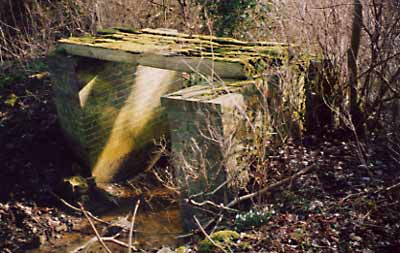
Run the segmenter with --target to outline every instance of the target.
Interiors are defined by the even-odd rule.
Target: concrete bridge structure
[[[86,163],[97,183],[107,183],[130,178],[143,171],[151,160],[154,142],[164,135],[170,139],[175,178],[182,190],[182,200],[193,195],[200,202],[203,198],[202,193],[212,191],[221,186],[212,198],[217,203],[226,202],[232,197],[231,193],[247,183],[248,162],[242,159],[244,153],[251,149],[256,128],[268,127],[268,118],[281,117],[284,127],[294,125],[297,132],[314,120],[313,111],[318,95],[316,89],[319,77],[308,70],[309,62],[289,54],[289,45],[283,43],[261,42],[247,42],[234,39],[200,35],[190,35],[163,29],[151,29],[137,30],[114,28],[101,31],[95,36],[77,37],[60,40],[57,51],[52,55],[50,65],[54,87],[54,98],[61,126],[75,153]],[[293,114],[265,115],[272,112],[263,107],[267,98],[272,106],[282,104],[287,94],[293,94],[293,90],[297,95],[296,100],[288,101],[292,107],[296,107]],[[293,71],[292,80],[285,86],[291,91],[279,90],[281,79],[275,71]],[[190,228],[194,210],[182,201],[184,227]],[[199,83],[189,82],[182,77],[192,73],[203,81]]]
[[[182,152],[182,146],[176,143],[182,140],[172,132],[178,131],[182,134],[186,131],[190,131],[181,124],[175,124],[174,116],[190,115],[190,121],[202,121],[196,115],[196,108],[191,113],[184,108],[188,103],[209,104],[232,107],[232,101],[223,97],[230,97],[240,104],[244,101],[241,91],[257,83],[265,70],[272,66],[285,64],[288,58],[288,45],[282,43],[260,42],[245,42],[234,39],[200,35],[189,35],[163,29],[154,29],[135,30],[119,28],[101,30],[96,36],[76,37],[60,40],[57,50],[52,57],[51,63],[55,100],[61,125],[76,154],[91,168],[91,172],[97,182],[110,182],[135,175],[145,168],[153,146],[153,140],[165,134],[171,135],[173,151]],[[192,73],[220,81],[209,83],[209,87],[197,87],[182,91],[186,96],[177,97],[175,92],[184,89],[185,84],[182,78],[182,72]],[[199,98],[203,94],[213,92],[219,89],[221,95],[211,99]],[[229,89],[222,88],[224,84],[228,84]],[[187,122],[189,118],[182,118],[183,121]],[[223,122],[219,126],[224,129]]]

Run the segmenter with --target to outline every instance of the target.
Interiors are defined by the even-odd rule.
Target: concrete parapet
[[[248,178],[246,166],[240,163],[240,156],[243,152],[245,141],[242,137],[246,137],[245,129],[248,106],[247,102],[251,96],[257,96],[255,89],[255,82],[247,82],[239,87],[233,86],[211,87],[207,85],[196,85],[162,97],[162,105],[166,108],[171,138],[171,150],[173,154],[173,162],[177,184],[181,189],[182,199],[181,199],[183,219],[186,228],[190,229],[192,225],[191,219],[196,210],[185,202],[188,198],[196,201],[211,200],[218,204],[227,202],[233,195],[232,193],[240,187],[246,185]],[[213,191],[221,185],[225,185],[216,192],[210,196],[206,194]]]

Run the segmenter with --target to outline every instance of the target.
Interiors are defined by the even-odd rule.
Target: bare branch
[[[225,206],[222,204],[217,204],[209,200],[206,200],[202,202],[197,202],[192,199],[187,199],[187,202],[195,206],[203,207],[203,206],[207,205],[212,206],[218,209],[236,213],[240,212],[239,210],[235,209]]]
[[[228,253],[225,248],[216,242],[209,236],[201,225],[196,216],[193,216],[193,218],[197,225],[199,229],[203,234],[213,245],[221,250],[225,253]],[[231,250],[230,252],[232,252]]]
[[[82,212],[88,221],[101,245],[103,246],[103,250],[107,253],[112,253],[112,252],[107,246],[98,232],[94,224],[87,213],[82,204],[79,204]]]
[[[289,183],[294,180],[303,175],[311,172],[319,167],[317,164],[313,164],[296,173],[290,177],[284,179],[271,185],[261,189],[255,192],[237,198],[231,201],[226,207],[230,208],[245,200],[253,198],[259,195],[264,194],[275,189],[280,187],[285,184]]]
[[[62,203],[71,209],[77,212],[82,213],[83,213],[81,209],[77,207],[74,206],[63,199],[61,198],[56,194],[52,191],[50,191],[50,195],[51,194],[56,198]],[[105,224],[110,225],[110,223],[103,220],[93,215],[90,211],[86,211],[86,213],[89,217],[98,222]]]
[[[137,202],[135,207],[134,210],[131,223],[129,234],[129,242],[128,253],[131,253],[132,241],[133,236],[133,232],[134,224],[136,216],[140,203],[140,198]]]
[[[130,246],[124,242],[121,241],[115,238],[117,237],[115,236],[111,237],[101,237],[102,241],[107,242],[113,243],[119,246],[124,247],[129,249],[129,248],[134,251],[135,251],[139,250],[133,246]],[[70,252],[74,253],[77,253],[85,249],[93,243],[99,240],[98,239],[96,236],[92,238],[82,246],[79,247],[72,251]]]

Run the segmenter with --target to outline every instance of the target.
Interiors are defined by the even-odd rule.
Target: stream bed
[[[142,201],[135,218],[133,238],[133,246],[139,249],[148,250],[159,249],[163,247],[176,247],[180,244],[177,236],[183,233],[181,222],[180,211],[178,204],[174,201],[167,200],[168,192],[164,189],[156,189],[146,193],[146,198]],[[74,227],[71,232],[66,232],[57,238],[53,238],[46,242],[38,249],[27,251],[28,252],[42,252],[46,253],[55,252],[102,252],[101,244],[96,240],[88,244],[89,241],[96,236],[87,219],[82,217]],[[131,190],[127,187],[122,189],[118,188],[118,194],[120,198],[118,202],[121,203],[118,207],[114,207],[97,216],[105,222],[114,223],[124,222],[130,224],[133,208],[137,199],[136,192]],[[115,227],[104,224],[95,223],[97,231],[103,236],[112,236],[118,232],[119,227]],[[115,244],[111,242],[105,242],[113,253],[120,252],[127,252],[127,248]],[[117,239],[128,244],[128,232],[121,232],[121,235]],[[108,189],[112,192],[116,189]],[[85,244],[88,245],[82,249]]]

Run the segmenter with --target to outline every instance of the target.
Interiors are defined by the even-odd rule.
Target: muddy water
[[[182,229],[180,220],[180,212],[177,206],[173,205],[162,210],[145,212],[136,216],[135,223],[136,232],[134,235],[134,241],[137,246],[141,248],[159,248],[163,246],[171,246],[169,247],[177,246],[177,242],[176,237],[182,233]],[[109,220],[111,218],[115,219],[115,214],[110,215],[112,216],[105,217],[105,220]],[[121,214],[116,217],[122,217],[122,212]]]
[[[180,211],[176,203],[163,205],[157,204],[150,207],[147,203],[140,205],[135,221],[133,240],[133,245],[139,249],[159,249],[164,246],[172,247],[178,247],[179,241],[175,238],[183,232],[181,222]],[[71,232],[63,234],[61,238],[52,240],[45,244],[39,249],[28,252],[73,252],[94,237],[96,237],[87,220],[83,220],[77,229]],[[115,222],[126,217],[132,210],[132,206],[136,201],[125,198],[122,205],[99,216],[103,220],[109,222]],[[93,242],[84,250],[78,252],[102,252],[101,245],[97,242]],[[107,245],[113,252],[127,252],[126,248],[108,242]],[[123,233],[116,239],[128,243],[128,233]],[[97,230],[101,233],[105,233],[106,225],[96,225]],[[161,191],[155,190],[156,194]],[[123,194],[128,194],[125,190]]]

